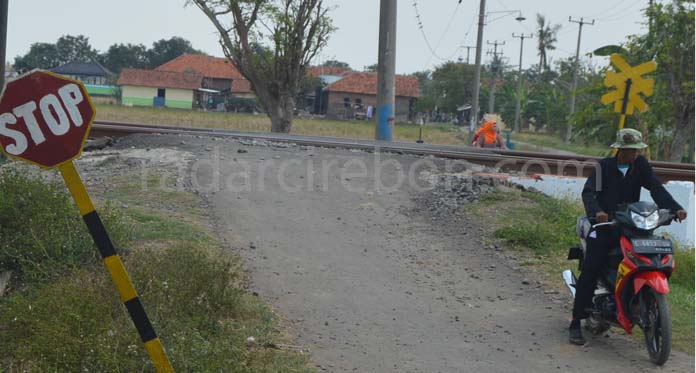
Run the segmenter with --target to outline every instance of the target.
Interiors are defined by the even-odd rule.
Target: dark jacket
[[[587,216],[594,217],[599,210],[609,214],[616,212],[619,204],[637,202],[640,198],[641,187],[644,187],[650,191],[652,198],[659,207],[675,211],[683,209],[672,197],[663,186],[659,179],[655,176],[647,159],[639,155],[627,172],[625,178],[617,166],[617,157],[612,157],[599,160],[591,175],[587,180],[583,188],[582,197]]]

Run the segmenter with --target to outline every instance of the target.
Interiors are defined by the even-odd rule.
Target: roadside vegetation
[[[520,263],[538,276],[546,286],[564,294],[568,291],[561,279],[562,270],[569,268],[576,269],[577,262],[566,259],[569,248],[578,244],[575,231],[576,218],[584,213],[580,202],[554,199],[535,192],[498,191],[483,196],[481,202],[473,208],[474,213],[479,213],[493,229],[495,239],[502,241],[507,248],[519,251],[525,259]],[[673,348],[694,355],[694,248],[682,248],[677,249],[675,256],[676,266],[670,281],[671,292],[668,297],[673,325]],[[492,218],[488,211],[498,211]]]
[[[510,136],[513,143],[518,141],[542,147],[566,151],[584,155],[600,157],[607,156],[609,149],[607,146],[600,144],[593,144],[589,145],[580,143],[567,143],[557,136],[542,133],[524,132],[519,133],[514,133]],[[517,146],[515,150],[521,150],[522,146]]]
[[[307,371],[307,356],[300,350],[292,350],[280,327],[278,316],[254,295],[246,291],[244,273],[237,258],[222,248],[212,231],[197,196],[184,192],[169,192],[165,197],[159,194],[154,183],[146,192],[131,193],[141,184],[137,178],[120,177],[110,180],[110,193],[97,195],[98,208],[155,328],[176,371],[208,372]],[[10,272],[11,276],[0,302],[0,370],[37,372],[54,371],[154,371],[148,356],[74,205],[62,183],[46,181],[23,170],[18,171],[7,166],[0,173],[0,274]],[[101,202],[107,197],[111,204]]]

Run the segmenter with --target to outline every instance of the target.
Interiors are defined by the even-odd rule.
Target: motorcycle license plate
[[[672,242],[667,239],[633,239],[632,242],[635,252],[639,254],[672,254],[673,252]]]

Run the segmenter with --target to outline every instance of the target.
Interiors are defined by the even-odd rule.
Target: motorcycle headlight
[[[659,219],[659,215],[658,211],[654,211],[653,213],[646,217],[631,211],[631,217],[633,222],[637,228],[647,230],[652,230],[658,226]]]

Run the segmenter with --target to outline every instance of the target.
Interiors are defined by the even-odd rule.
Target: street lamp
[[[527,19],[522,15],[522,14],[520,10],[506,10],[504,11],[500,11],[486,12],[486,16],[493,14],[503,14],[502,16],[490,21],[489,22],[489,23],[502,18],[517,13],[517,17],[515,19],[516,21],[521,22]]]

